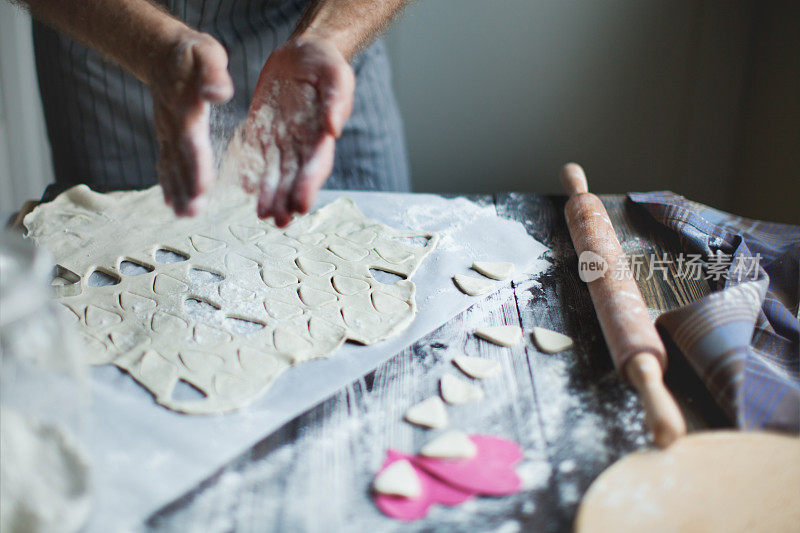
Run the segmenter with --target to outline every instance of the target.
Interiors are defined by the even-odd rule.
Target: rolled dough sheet
[[[368,347],[345,342],[333,358],[313,360],[285,371],[267,392],[245,409],[215,417],[186,416],[154,404],[151,394],[111,365],[93,367],[92,372],[92,404],[86,441],[90,443],[93,463],[91,471],[95,505],[87,530],[94,533],[121,530],[142,522],[152,513],[180,496],[285,423],[348,385],[475,303],[475,299],[459,292],[451,280],[452,272],[466,271],[471,259],[503,257],[514,261],[521,277],[546,271],[552,263],[542,257],[548,249],[528,235],[521,223],[498,217],[493,206],[480,206],[464,199],[445,199],[435,195],[329,191],[321,191],[316,208],[329,204],[343,194],[352,199],[365,216],[392,227],[407,230],[414,228],[440,235],[440,243],[414,274],[418,316],[402,334]],[[515,257],[507,257],[508,250],[515,250]]]
[[[362,216],[351,199],[342,197],[311,214],[296,218],[285,230],[257,218],[253,198],[237,187],[223,187],[214,192],[214,203],[202,217],[174,220],[159,187],[123,193],[98,194],[81,184],[66,191],[51,202],[42,204],[25,218],[29,238],[52,251],[63,279],[72,283],[57,287],[60,302],[74,313],[91,364],[113,364],[128,373],[151,392],[158,403],[173,410],[193,414],[218,414],[244,407],[263,394],[273,381],[291,366],[334,354],[347,339],[370,345],[403,331],[416,315],[415,285],[406,278],[389,285],[373,277],[371,269],[410,278],[439,240],[435,234],[395,229]],[[187,399],[176,394],[179,383],[191,387],[203,397]],[[114,284],[93,285],[90,280],[99,272]],[[138,271],[126,272],[123,263],[139,265]],[[164,261],[164,250],[172,253],[172,261]],[[423,241],[419,246],[407,242],[416,239]]]
[[[705,532],[732,531],[765,532],[796,531],[800,522],[800,438],[768,433],[724,431],[697,432],[679,440],[667,449],[634,452],[611,466],[590,487],[581,504],[576,521],[576,531],[580,533],[600,532],[681,531]]]

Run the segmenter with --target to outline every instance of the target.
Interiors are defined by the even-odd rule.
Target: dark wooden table
[[[147,525],[155,530],[174,531],[553,531],[570,531],[580,499],[593,480],[609,465],[632,450],[651,445],[643,428],[643,411],[632,389],[615,374],[585,285],[577,277],[577,259],[563,219],[564,197],[514,194],[469,197],[480,204],[494,204],[498,214],[524,223],[529,233],[551,249],[554,267],[543,276],[502,288],[324,402],[290,422],[189,493],[152,515]],[[449,407],[451,426],[473,433],[500,435],[517,441],[525,449],[525,459],[518,468],[525,490],[506,498],[480,498],[454,508],[435,507],[424,520],[406,524],[387,519],[372,504],[369,497],[370,482],[390,446],[410,453],[432,438],[432,431],[415,428],[401,420],[406,407],[438,392],[438,381],[445,372],[459,374],[450,362],[451,356],[464,353],[500,361],[503,375],[481,381],[487,397],[481,402]],[[620,195],[602,197],[626,253],[674,257],[679,250],[678,240]],[[692,429],[727,425],[727,421],[678,351],[670,346],[670,366],[666,378]],[[653,317],[661,312],[690,302],[709,291],[704,281],[676,279],[674,267],[664,281],[660,273],[638,282]],[[488,324],[519,324],[526,332],[524,344],[510,350],[479,341],[471,334],[477,326]],[[576,348],[554,355],[538,352],[528,334],[537,325],[566,333],[576,340]]]

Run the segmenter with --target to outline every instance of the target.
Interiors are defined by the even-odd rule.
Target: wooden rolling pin
[[[686,425],[678,406],[663,382],[663,372],[666,367],[666,350],[652,322],[637,285],[632,276],[620,244],[606,210],[598,197],[588,192],[588,184],[583,170],[578,164],[570,163],[562,168],[560,179],[565,190],[570,197],[565,207],[565,216],[573,244],[580,259],[603,258],[610,269],[604,275],[587,283],[602,330],[617,371],[631,382],[638,392],[644,407],[647,427],[652,433],[655,443],[662,449],[686,433]]]

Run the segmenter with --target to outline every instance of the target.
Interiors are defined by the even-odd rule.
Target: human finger
[[[262,219],[268,218],[271,216],[274,191],[274,187],[270,182],[267,176],[262,176],[258,183],[258,199],[256,208],[257,210],[257,216]]]
[[[159,157],[156,168],[159,181],[162,186],[166,203],[171,206],[177,215],[182,215],[184,212],[187,194],[184,188],[184,183],[181,177],[180,156],[177,152],[177,145],[178,141],[174,118],[169,110],[160,102],[154,103],[155,123],[159,149]]]
[[[313,205],[319,190],[329,176],[333,168],[334,159],[335,139],[330,133],[322,136],[317,144],[309,151],[310,155],[302,164],[293,183],[290,199],[291,210],[301,214],[307,213]]]
[[[194,108],[193,113],[188,113],[184,118],[178,140],[178,153],[181,164],[181,179],[189,202],[201,195],[210,187],[214,179],[214,166],[209,131],[209,104],[204,102]],[[199,109],[199,113],[195,112]]]
[[[291,220],[291,210],[289,204],[291,190],[299,169],[299,156],[297,148],[290,144],[289,145],[279,146],[280,152],[280,180],[274,192],[271,212],[277,226],[282,227],[286,226]]]

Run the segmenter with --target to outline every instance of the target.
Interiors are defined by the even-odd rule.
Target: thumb
[[[234,91],[233,81],[227,69],[228,57],[225,48],[211,36],[203,34],[199,40],[192,47],[197,85],[200,95],[211,103],[224,103],[232,98]]]
[[[322,66],[319,71],[318,91],[325,116],[327,131],[336,137],[340,137],[343,129],[352,112],[355,83],[355,76],[352,68],[343,60],[341,63],[329,64]]]

